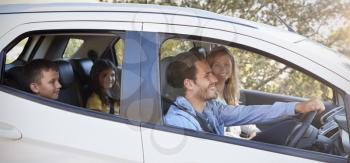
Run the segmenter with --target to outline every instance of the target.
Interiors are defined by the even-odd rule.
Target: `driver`
[[[297,113],[307,113],[313,111],[317,111],[321,112],[325,110],[323,103],[319,100],[315,98],[305,102],[295,102],[287,103],[277,102],[272,105],[258,105],[252,106],[234,105],[225,105],[214,100],[217,96],[217,90],[215,85],[217,81],[216,77],[213,75],[209,65],[203,57],[197,54],[188,52],[177,54],[175,61],[169,64],[167,71],[167,80],[170,85],[176,88],[183,89],[182,96],[178,96],[173,104],[172,103],[164,119],[166,124],[183,128],[213,133],[220,135],[224,135],[224,126],[251,124],[263,123],[294,115]],[[259,133],[256,137],[259,139]],[[281,129],[280,125],[277,129]]]

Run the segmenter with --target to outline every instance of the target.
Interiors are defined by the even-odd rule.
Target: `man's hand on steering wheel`
[[[317,112],[323,112],[325,109],[325,107],[321,100],[320,100],[317,98],[313,98],[308,101],[297,103],[295,109],[296,112],[303,113],[304,115],[299,125],[296,125],[292,131],[289,135],[286,142],[286,145],[293,147],[296,147],[298,143],[301,139],[305,133],[308,129],[312,122]]]
[[[325,109],[325,107],[323,103],[320,99],[316,98],[311,98],[310,100],[303,102],[297,103],[295,109],[296,112],[301,113],[307,113],[312,111],[323,112]]]

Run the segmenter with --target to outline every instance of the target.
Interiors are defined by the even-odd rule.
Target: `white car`
[[[100,162],[269,162],[347,162],[350,151],[348,128],[350,113],[350,60],[300,35],[270,26],[195,9],[152,5],[126,4],[57,4],[22,4],[0,6],[0,47],[1,51],[0,60],[0,162],[8,163],[15,162]],[[297,138],[298,144],[294,147],[234,138],[169,126],[163,124],[163,118],[168,106],[165,101],[167,89],[163,74],[166,69],[166,59],[195,47],[208,51],[216,45],[223,45],[246,54],[267,59],[266,63],[279,68],[284,65],[314,79],[329,90],[329,99],[325,103],[327,112],[314,118],[313,126],[306,130],[300,131],[305,136]],[[112,92],[121,102],[120,112],[118,116],[95,111],[85,108],[86,99],[92,91],[89,85],[89,73],[95,57],[109,59],[117,65],[122,89]],[[23,82],[29,77],[22,73],[23,67],[27,62],[42,58],[51,60],[59,65],[62,88],[58,100],[51,100],[31,94],[23,89]],[[270,104],[276,101],[302,101],[306,99],[281,92],[265,92],[254,90],[241,90],[242,105]],[[311,119],[299,122],[303,125],[310,125]],[[256,125],[263,130],[264,126]]]

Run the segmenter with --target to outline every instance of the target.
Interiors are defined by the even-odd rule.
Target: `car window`
[[[81,39],[71,38],[70,38],[67,45],[63,55],[64,58],[70,58],[77,52],[84,42],[85,41]]]
[[[237,48],[228,47],[232,54],[237,58],[239,65],[239,71],[241,84],[243,89],[256,90],[265,92],[274,93],[306,98],[315,97],[322,97],[323,100],[328,101],[333,101],[333,90],[326,85],[305,74],[282,63],[272,59],[263,56],[253,52]]]
[[[175,56],[180,53],[182,52],[189,51],[192,47],[193,49],[193,42],[189,41],[190,40],[178,39],[168,39],[161,45],[160,54],[160,59],[162,59],[171,56]]]
[[[225,81],[226,85],[232,79],[226,75],[229,70],[238,69],[237,76],[239,81],[231,83],[240,85],[237,87],[223,87],[224,90],[232,89],[231,95],[235,96],[238,95],[238,99],[232,98],[233,102],[229,101],[226,97],[210,96],[209,91],[201,87],[203,96],[197,94],[203,98],[214,99],[220,103],[225,104],[236,105],[244,101],[243,105],[259,105],[272,104],[275,102],[284,102],[297,101],[305,98],[316,97],[321,97],[323,101],[333,103],[333,89],[312,77],[276,60],[267,57],[263,55],[244,48],[234,44],[234,46],[205,40],[195,40],[183,38],[171,38],[163,42],[160,47],[160,76],[163,117],[165,126],[176,126],[176,119],[168,117],[169,108],[177,108],[181,110],[188,110],[189,106],[182,102],[178,101],[177,97],[184,96],[184,89],[175,84],[184,84],[176,82],[180,75],[178,73],[170,74],[175,70],[183,67],[169,68],[169,65],[174,62],[176,56],[180,53],[192,51],[185,55],[194,55],[198,52],[206,55],[199,55],[205,57],[211,68],[212,74],[216,75],[216,79],[223,78],[231,79]],[[224,136],[233,137],[243,139],[253,139],[256,135],[262,131],[268,131],[269,127],[274,127],[279,125],[284,126],[280,129],[287,129],[283,124],[291,122],[286,122],[282,120],[278,120],[270,124],[253,124],[241,126],[233,126],[224,128]],[[221,67],[215,68],[216,64],[221,63],[226,66],[230,63],[226,62],[232,59],[229,57],[222,57],[220,62],[220,54],[216,59],[219,61],[211,62],[214,51],[222,48],[228,51],[235,61],[231,61],[236,65],[232,65],[230,69],[226,69],[222,74],[215,74],[216,69],[224,69]],[[336,129],[331,132],[327,131],[328,138],[334,137],[339,130]],[[316,127],[313,129],[316,133],[318,129],[322,130],[322,125],[318,123],[312,123]],[[298,144],[296,148],[312,147],[314,145],[307,144]],[[181,124],[184,128],[196,130],[197,128],[190,125]],[[210,130],[206,130],[201,126],[207,126],[202,122],[198,122],[203,131],[210,132]],[[187,118],[196,121],[196,116],[189,114]],[[269,143],[283,145],[273,141],[279,140],[278,136]],[[201,76],[196,76],[193,80],[197,83]],[[174,105],[175,101],[186,106]],[[176,109],[171,111],[170,115],[177,112]],[[311,138],[304,141],[317,141]],[[253,92],[245,92],[241,90],[252,90]],[[216,83],[217,91],[219,92],[218,82]],[[209,80],[210,77],[204,76],[205,80]],[[193,49],[201,50],[192,52]],[[238,89],[238,93],[235,93],[235,89]],[[169,79],[169,75],[174,77]],[[211,123],[209,119],[207,123]],[[327,151],[320,151],[326,153]],[[330,106],[334,107],[334,104]]]
[[[115,51],[116,55],[115,53],[117,60],[118,66],[121,67],[123,62],[124,50],[124,41],[123,39],[119,39],[114,46]]]
[[[56,34],[52,33],[48,34],[43,33],[39,34],[35,34],[29,37],[38,37],[42,38],[35,49],[40,50],[30,52],[32,60],[26,61],[28,63],[15,64],[7,67],[4,78],[5,80],[4,84],[22,91],[33,93],[46,98],[46,99],[58,101],[63,103],[88,109],[98,112],[119,116],[120,110],[121,73],[121,67],[115,62],[114,58],[102,58],[102,52],[107,53],[109,49],[113,49],[112,42],[121,36],[114,34],[76,33],[74,34],[70,33],[66,34],[62,33]],[[40,60],[50,61],[49,65],[55,72],[57,68],[59,76],[58,81],[61,84],[55,84],[55,89],[60,91],[53,91],[56,95],[52,96],[45,94],[38,94],[45,91],[38,91],[38,93],[28,84],[28,76],[23,74],[26,73],[27,65],[36,62],[42,65],[46,64]],[[20,42],[6,54],[6,58],[13,60],[13,58],[18,56],[28,38],[25,38]],[[121,59],[123,55],[124,43],[120,43],[116,45],[118,48],[118,55]],[[50,65],[56,65],[56,68]],[[65,41],[69,38],[68,43]]]
[[[225,46],[230,50],[232,55],[236,58],[238,64],[241,89],[256,90],[270,93],[274,93],[305,98],[316,97],[322,97],[323,100],[328,101],[333,101],[333,89],[319,81],[305,74],[282,63],[250,51],[239,48]],[[160,56],[161,59],[171,56],[175,56],[182,52],[189,51],[197,41],[193,40],[179,39],[168,39],[161,45]],[[221,45],[219,44],[212,43],[211,48]],[[211,50],[207,51],[208,54]]]
[[[15,61],[20,55],[23,51],[28,41],[28,37],[27,37],[23,39],[19,42],[8,52],[7,51],[6,58],[6,64],[9,64]]]

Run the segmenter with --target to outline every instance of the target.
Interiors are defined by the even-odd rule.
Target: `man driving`
[[[277,102],[272,105],[256,105],[248,106],[238,105],[234,106],[230,105],[224,105],[214,100],[217,96],[217,90],[215,85],[217,81],[208,64],[200,55],[188,52],[177,54],[175,61],[169,64],[166,75],[168,83],[173,87],[183,89],[182,96],[178,96],[175,101],[170,107],[164,119],[166,124],[183,128],[213,133],[220,135],[224,135],[224,126],[265,123],[270,121],[295,115],[297,113],[307,113],[313,111],[321,112],[325,110],[323,103],[319,100],[315,98],[305,102],[295,102],[287,103]]]

